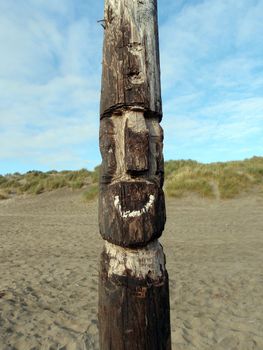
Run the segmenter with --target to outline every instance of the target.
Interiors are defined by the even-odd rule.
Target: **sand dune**
[[[98,349],[97,308],[97,293],[98,261],[103,242],[99,236],[97,224],[97,202],[83,203],[81,192],[60,191],[36,196],[15,198],[0,202],[0,350],[69,350]],[[202,350],[238,350],[263,349],[263,199],[255,194],[250,196],[227,201],[203,200],[192,198],[167,201],[168,221],[162,240],[167,258],[167,265],[170,277],[172,336],[173,350],[197,349]]]

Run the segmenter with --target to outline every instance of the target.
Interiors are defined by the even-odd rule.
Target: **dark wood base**
[[[148,277],[142,279],[129,276],[129,272],[127,272],[127,276],[109,275],[109,271],[107,255],[104,250],[101,256],[101,265],[99,285],[99,314],[100,350],[171,350],[171,344],[170,319],[169,296],[169,288],[168,273],[164,271],[162,277],[154,281]]]

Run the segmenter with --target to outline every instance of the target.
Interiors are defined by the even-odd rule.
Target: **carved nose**
[[[144,117],[143,112],[131,111],[126,122],[125,129],[125,158],[126,172],[135,175],[139,175],[149,170],[149,133],[145,121]]]

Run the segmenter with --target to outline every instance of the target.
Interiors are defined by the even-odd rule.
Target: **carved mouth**
[[[147,213],[153,205],[153,204],[155,200],[155,196],[150,194],[149,199],[147,202],[141,209],[137,210],[131,210],[133,211],[128,210],[124,211],[122,208],[122,205],[121,205],[119,196],[115,196],[114,199],[114,205],[115,207],[118,211],[121,217],[126,218],[135,217],[139,217],[145,213]]]

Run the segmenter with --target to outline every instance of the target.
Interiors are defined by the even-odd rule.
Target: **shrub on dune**
[[[165,191],[167,196],[178,197],[182,197],[187,194],[194,193],[204,198],[215,198],[227,199],[236,197],[241,193],[256,188],[259,193],[263,193],[263,157],[255,157],[242,161],[221,162],[206,164],[199,163],[192,160],[172,160],[165,162]],[[98,195],[98,184],[99,180],[100,166],[96,166],[93,172],[83,168],[77,171],[64,170],[60,172],[52,170],[45,173],[40,171],[33,170],[23,174],[18,173],[12,174],[8,174],[4,176],[0,175],[0,190],[1,195],[0,199],[16,194],[37,194],[62,188],[69,188],[73,190],[78,190],[85,189],[84,196],[85,200],[90,200],[94,198]]]
[[[98,184],[94,184],[92,185],[84,192],[83,196],[85,201],[89,201],[94,199],[98,196],[99,188]]]

